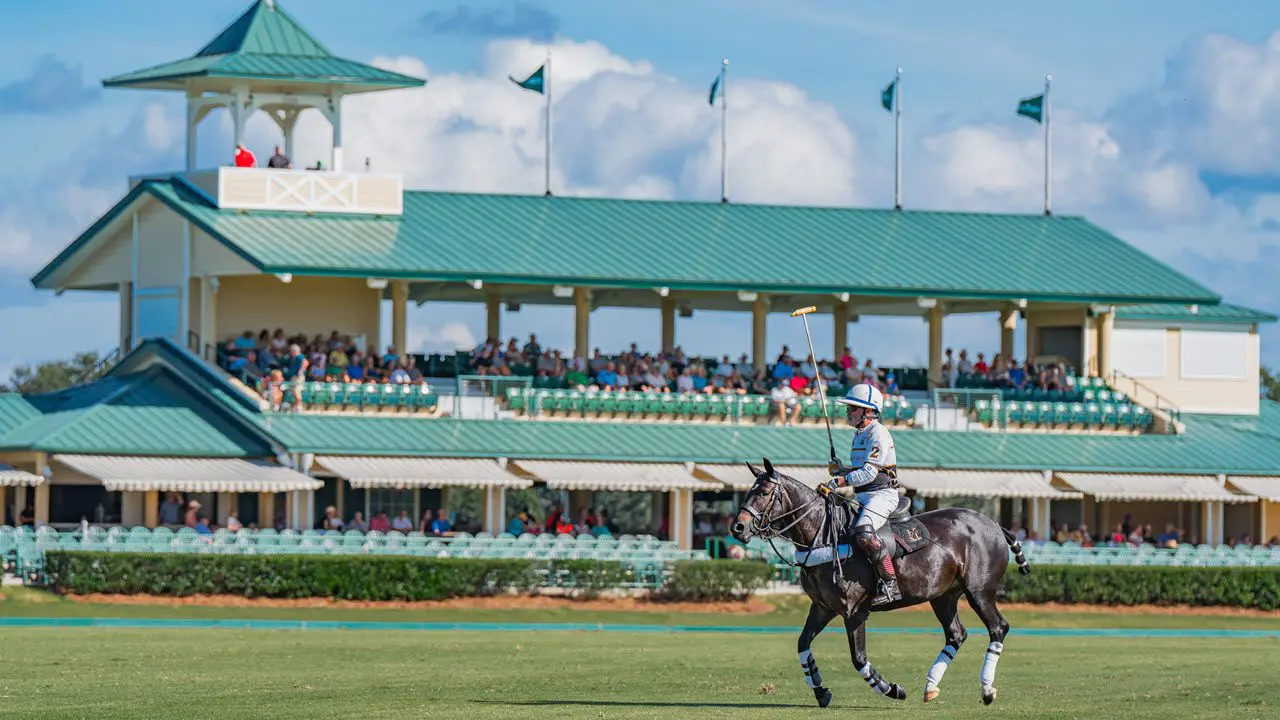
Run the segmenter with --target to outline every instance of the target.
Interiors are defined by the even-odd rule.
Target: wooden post
[[[144,524],[148,529],[153,529],[159,526],[159,519],[158,515],[159,503],[159,490],[147,490],[144,496]]]

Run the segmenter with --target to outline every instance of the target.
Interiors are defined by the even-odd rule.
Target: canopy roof
[[[682,301],[699,293],[717,293],[746,309],[733,291],[809,296],[828,306],[839,292],[874,300],[905,299],[917,315],[916,297],[932,297],[958,301],[1216,304],[1220,296],[1080,217],[936,212],[405,191],[402,217],[262,211],[221,210],[179,175],[166,180],[145,180],[32,279],[38,287],[58,290],[70,267],[92,255],[89,246],[113,220],[145,200],[156,199],[263,273],[411,279],[480,298],[469,282],[538,286],[583,285],[618,294],[634,292],[652,306],[659,288],[683,292]],[[778,262],[779,253],[790,247],[826,247],[844,257],[885,257],[871,272],[854,272],[840,263]],[[646,263],[616,263],[602,245],[646,248]],[[1071,272],[1063,272],[1062,258],[1071,258]]]
[[[1060,473],[1057,477],[1072,487],[1100,501],[1217,501],[1229,503],[1255,502],[1257,497],[1234,493],[1220,485],[1215,477],[1195,475],[1149,475]]]
[[[914,490],[924,497],[951,497],[1046,498],[1058,500],[1077,499],[1082,497],[1081,493],[1058,490],[1040,472],[1021,472],[903,469],[899,475],[900,482],[906,487]]]
[[[0,463],[0,488],[16,486],[36,486],[42,484],[46,479],[42,476],[27,472],[2,463]]]
[[[348,481],[354,488],[389,488],[402,489],[419,487],[432,488],[455,487],[499,487],[517,489],[530,487],[533,482],[504,470],[494,460],[458,458],[357,457],[320,456],[315,458],[317,464]]]
[[[111,491],[244,492],[284,492],[319,489],[323,482],[288,468],[266,462],[235,459],[132,457],[79,455],[53,455],[53,460],[101,481],[106,490]]]
[[[721,489],[719,484],[702,481],[695,477],[686,465],[675,463],[629,463],[534,461],[520,461],[520,468],[544,481],[549,488],[569,490],[640,491],[667,491],[681,489],[715,491]]]
[[[274,0],[256,0],[240,17],[191,57],[115,76],[104,80],[103,86],[168,90],[182,90],[191,87],[206,91],[227,91],[235,84],[247,84],[256,90],[282,92],[336,90],[342,94],[421,86],[425,81],[335,56],[305,29]]]

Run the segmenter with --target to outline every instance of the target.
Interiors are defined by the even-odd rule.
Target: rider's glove
[[[839,487],[838,480],[832,478],[832,480],[818,485],[817,490],[819,494],[825,497],[826,496]]]

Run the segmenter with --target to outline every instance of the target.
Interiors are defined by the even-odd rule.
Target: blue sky
[[[535,68],[541,42],[555,42],[558,71],[576,74],[557,104],[556,177],[569,191],[648,197],[715,197],[715,116],[705,106],[705,93],[723,55],[731,58],[730,93],[736,93],[730,154],[735,200],[881,205],[892,202],[893,124],[877,100],[897,65],[905,66],[906,162],[904,189],[907,206],[1036,212],[1041,192],[1037,126],[1012,114],[1018,98],[1039,92],[1045,70],[1054,72],[1056,211],[1084,215],[1237,302],[1280,312],[1272,278],[1280,264],[1280,135],[1273,128],[1280,109],[1280,31],[1272,3],[1239,1],[1214,9],[1201,2],[968,3],[711,0],[693,3],[506,2],[430,3],[383,0],[369,13],[340,0],[285,0],[283,6],[339,55],[420,72],[433,80],[421,93],[347,107],[348,154],[371,155],[379,167],[405,172],[410,187],[535,192],[541,177],[539,110],[502,78]],[[181,103],[167,94],[100,89],[101,78],[190,55],[247,7],[249,0],[24,3],[5,8],[0,38],[0,133],[10,140],[0,172],[0,323],[11,341],[0,353],[0,375],[14,364],[114,346],[114,298],[36,293],[27,278],[124,192],[127,174],[176,168],[181,159]],[[411,346],[436,347],[482,333],[482,308],[427,305],[411,315]],[[852,337],[883,357],[904,363],[923,357],[924,326],[913,320],[881,320],[855,324]],[[679,341],[700,352],[741,352],[750,345],[748,317],[707,313],[682,324]],[[592,344],[621,349],[632,337],[657,345],[656,313],[603,311]],[[571,344],[571,317],[563,311],[528,308],[505,319],[509,332],[536,331],[551,343]],[[988,348],[998,342],[994,318],[970,317],[947,322],[947,342]],[[201,164],[220,163],[227,123],[212,117],[201,130]],[[324,127],[313,120],[302,133],[300,153],[323,154]],[[793,321],[771,320],[772,346],[800,339]],[[1264,329],[1264,362],[1280,366],[1280,335]],[[263,145],[275,141],[261,117],[250,134]],[[375,126],[380,137],[352,138]]]

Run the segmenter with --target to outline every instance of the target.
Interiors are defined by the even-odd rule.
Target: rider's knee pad
[[[878,537],[874,529],[868,526],[860,526],[855,530],[854,540],[864,552],[870,556],[878,556],[882,550],[884,546]]]

